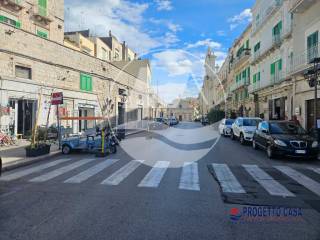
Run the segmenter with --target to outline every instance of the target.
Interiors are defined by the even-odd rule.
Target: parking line
[[[107,168],[119,160],[117,159],[108,159],[103,162],[96,165],[66,180],[65,183],[80,183],[90,178],[91,177]]]
[[[72,164],[70,164],[66,166],[55,170],[42,175],[37,177],[30,180],[28,181],[33,182],[43,182],[54,178],[72,170],[77,168],[90,162],[95,160],[97,159],[85,159],[76,162]]]
[[[191,162],[186,162],[183,167],[181,176],[180,180],[179,189],[189,190],[198,191],[200,190],[199,181],[198,168],[198,164],[194,162],[190,163]]]
[[[310,167],[309,169],[319,174],[320,174],[320,168],[314,168]]]
[[[231,171],[229,167],[225,164],[212,164],[214,170],[216,174],[216,176],[218,180],[219,181],[223,192],[230,193],[246,193],[246,192],[238,181],[234,175]]]
[[[141,160],[132,160],[124,166],[110,176],[102,182],[101,183],[101,184],[110,185],[117,185],[119,184],[134,171],[145,161]]]
[[[288,190],[282,185],[278,182],[274,180],[271,176],[256,165],[244,165],[246,164],[242,165],[251,176],[260,184],[264,187],[266,191],[272,195],[278,196],[289,197],[294,197],[295,195]]]
[[[9,181],[18,179],[31,174],[34,173],[39,172],[43,170],[57,165],[71,160],[70,158],[66,159],[61,159],[47,163],[43,164],[33,167],[26,169],[20,170],[10,174],[2,176],[0,179],[2,181]]]
[[[170,162],[166,161],[158,161],[153,167],[139,184],[138,186],[141,187],[150,187],[154,188],[158,187],[167,169],[170,164]]]
[[[312,179],[291,168],[286,166],[275,166],[276,170],[277,169],[288,176],[293,179],[297,182],[305,187],[316,194],[316,195],[320,196],[320,184]]]

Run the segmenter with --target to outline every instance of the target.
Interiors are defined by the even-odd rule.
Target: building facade
[[[199,115],[198,110],[199,104],[197,99],[193,98],[187,98],[183,99],[178,99],[174,100],[171,104],[168,104],[166,112],[167,116],[166,117],[168,118],[174,116],[180,121],[194,121],[198,116]]]
[[[96,55],[95,42],[87,38],[80,33],[73,34],[76,38],[69,38],[67,45],[64,37],[63,0],[52,0],[50,1],[7,1],[9,5],[0,0],[0,32],[1,36],[0,45],[0,97],[1,113],[0,124],[3,131],[10,129],[12,133],[28,136],[36,125],[35,120],[38,119],[37,125],[46,125],[48,119],[49,125],[57,123],[56,112],[62,117],[73,116],[71,117],[103,116],[108,117],[113,126],[132,121],[151,118],[150,105],[150,98],[155,96],[150,93],[150,82],[151,74],[140,79],[142,75],[136,76],[105,60]],[[87,120],[63,120],[62,125],[76,133],[95,126],[96,122]],[[50,105],[52,92],[62,92],[64,96],[64,103],[57,108]]]

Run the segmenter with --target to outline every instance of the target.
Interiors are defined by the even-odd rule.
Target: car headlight
[[[313,141],[312,146],[312,148],[317,148],[318,146],[318,141]]]
[[[274,140],[274,143],[279,146],[285,147],[288,145],[286,143],[281,140]]]

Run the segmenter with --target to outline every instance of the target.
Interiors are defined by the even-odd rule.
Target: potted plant
[[[48,144],[47,141],[48,128],[43,128],[37,127],[38,119],[40,114],[41,100],[41,94],[40,94],[38,106],[38,112],[36,118],[34,127],[32,131],[31,144],[25,148],[26,150],[26,156],[29,157],[35,157],[47,154],[51,153],[50,152],[50,150],[51,144]]]

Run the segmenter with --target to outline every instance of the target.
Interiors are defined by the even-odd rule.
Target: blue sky
[[[254,5],[254,0],[147,0],[97,0],[93,1],[77,0],[65,0],[66,7],[65,16],[66,31],[86,29],[99,36],[105,36],[110,29],[121,41],[126,41],[128,45],[144,58],[150,58],[153,76],[152,81],[154,87],[159,94],[167,103],[178,97],[196,96],[204,74],[203,64],[206,51],[210,44],[217,56],[217,64],[221,64],[230,46],[247,25],[251,18],[250,8]]]

